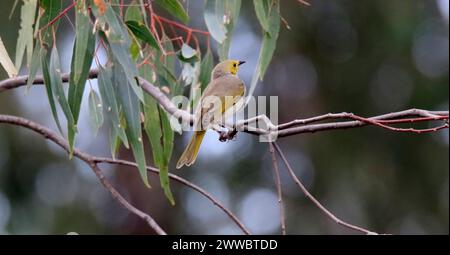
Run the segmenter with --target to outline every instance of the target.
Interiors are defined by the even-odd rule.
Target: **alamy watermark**
[[[172,129],[178,132],[183,131],[200,131],[210,129],[218,131],[225,128],[229,130],[235,129],[238,131],[244,131],[256,132],[260,134],[260,142],[276,141],[277,137],[277,133],[275,129],[278,124],[278,96],[260,96],[256,97],[226,96],[225,97],[211,96],[197,97],[193,96],[194,100],[188,98],[183,96],[176,96],[171,99],[172,103],[180,109],[185,109],[194,115],[193,122],[173,116],[169,116]]]

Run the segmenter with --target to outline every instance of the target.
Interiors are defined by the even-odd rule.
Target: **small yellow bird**
[[[197,157],[201,143],[208,127],[203,127],[204,123],[212,123],[212,116],[217,116],[216,113],[223,116],[223,115],[228,109],[236,104],[245,94],[245,86],[242,80],[237,75],[239,67],[242,64],[246,61],[230,60],[226,60],[216,65],[211,74],[212,79],[205,90],[201,98],[195,113],[195,118],[201,125],[200,130],[195,132],[185,150],[177,163],[176,169],[180,169],[183,165],[189,166],[193,164]],[[217,97],[221,103],[219,108],[215,108],[204,99],[211,96]],[[227,99],[232,98],[232,101]]]

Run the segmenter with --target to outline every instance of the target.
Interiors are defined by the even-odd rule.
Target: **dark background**
[[[413,108],[448,111],[449,65],[449,9],[447,0],[383,1],[311,1],[311,8],[300,4],[293,0],[282,0],[280,10],[292,29],[282,28],[274,58],[263,82],[259,84],[255,95],[279,95],[279,122],[285,122],[297,118],[304,118],[331,112],[352,112],[359,115],[368,116]],[[297,173],[312,193],[328,208],[342,219],[377,232],[396,234],[449,234],[449,183],[448,130],[427,134],[397,133],[375,127],[353,129],[305,134],[282,139],[278,141]],[[2,124],[0,128],[0,234],[65,234],[69,232],[84,234],[134,234],[153,233],[146,224],[120,207],[103,188],[87,166],[77,159],[70,160],[62,150],[27,130]],[[195,166],[172,171],[205,188],[223,202],[256,234],[276,234],[280,232],[277,200],[268,145],[247,134],[239,134],[235,141],[220,144],[216,133],[210,132],[206,138]],[[104,171],[114,184],[133,204],[152,215],[168,233],[193,234],[231,234],[240,232],[223,213],[194,191],[172,182],[177,204],[172,208],[159,188],[157,176],[150,175],[154,188],[149,191],[144,187],[136,170],[131,168],[103,166]],[[281,168],[288,234],[354,234],[332,222],[307,200]],[[262,33],[251,2],[244,0],[232,45],[231,56],[249,62],[241,69],[241,77],[249,85],[256,61]],[[0,113],[22,116],[55,128],[43,87],[33,87],[28,94],[22,89],[0,93]],[[76,146],[96,155],[109,156],[108,128],[104,127],[95,138],[89,126],[87,102],[84,102],[80,124],[80,135]],[[1,1],[0,34],[13,60],[20,19],[20,8],[7,20],[14,1]],[[73,29],[64,18],[57,35],[63,70],[68,71],[73,41]],[[203,28],[202,1],[190,0],[189,11],[193,19],[190,26]],[[188,140],[186,133],[183,140],[177,134],[172,162],[173,167]],[[130,152],[122,149],[119,158],[132,159]],[[0,69],[0,80],[7,77]],[[73,21],[73,12],[68,15]]]

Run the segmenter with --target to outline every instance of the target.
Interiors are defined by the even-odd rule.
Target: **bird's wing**
[[[202,126],[205,127],[210,123],[211,123],[215,116],[221,116],[225,111],[233,106],[244,96],[245,92],[245,86],[242,80],[234,75],[226,75],[213,80],[209,83],[202,97],[196,115],[199,119],[201,115],[202,121]]]

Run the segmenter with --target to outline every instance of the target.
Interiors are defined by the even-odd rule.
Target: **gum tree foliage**
[[[79,130],[77,126],[82,100],[88,100],[90,120],[95,133],[103,125],[109,125],[111,155],[114,157],[121,145],[131,150],[143,181],[148,186],[146,164],[153,164],[160,169],[160,182],[168,200],[173,204],[175,203],[169,186],[168,167],[172,155],[174,132],[169,121],[169,117],[153,98],[141,90],[136,77],[142,77],[161,89],[169,97],[180,95],[190,88],[190,96],[196,88],[205,88],[209,81],[211,71],[214,65],[211,43],[217,44],[217,55],[220,60],[227,59],[234,27],[238,21],[242,0],[204,0],[204,21],[208,31],[197,30],[189,25],[189,13],[183,1],[175,0],[157,0],[153,1],[137,0],[131,1],[107,0],[75,0],[68,6],[63,6],[66,2],[58,0],[16,0],[21,6],[21,22],[16,48],[15,63],[12,62],[0,38],[0,62],[10,76],[15,76],[21,68],[27,67],[29,77],[27,87],[29,89],[38,71],[42,69],[48,101],[54,119],[60,132],[65,135],[69,143],[71,158]],[[262,36],[259,58],[250,87],[251,94],[259,80],[263,78],[275,50],[280,26],[280,0],[253,0],[256,15],[260,23]],[[60,59],[56,45],[55,38],[60,20],[69,11],[75,11],[74,29],[75,37],[70,68],[70,77],[67,91],[61,79]],[[98,73],[98,93],[86,84],[91,66],[96,66]],[[143,141],[146,137],[150,141],[154,162],[146,162]],[[102,64],[96,56],[96,52],[101,48],[107,53],[107,60]],[[156,5],[159,9],[163,9],[171,16],[163,17],[154,11]],[[179,29],[181,36],[176,37],[169,28]],[[63,127],[60,123],[61,118],[66,118],[67,126]],[[83,99],[85,89],[89,90],[88,97]],[[57,107],[62,109],[63,116],[58,115]],[[197,99],[191,96],[190,101]]]

